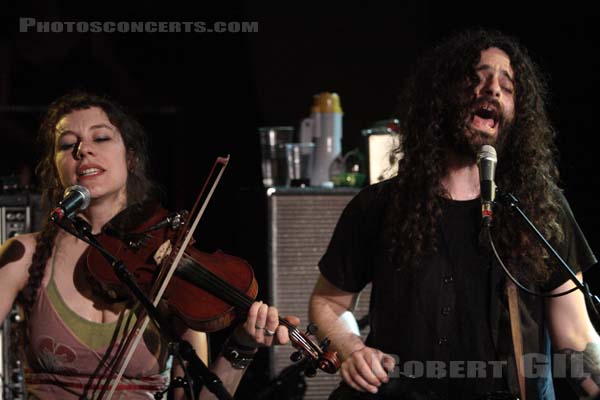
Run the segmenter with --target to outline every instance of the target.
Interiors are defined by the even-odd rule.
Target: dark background
[[[266,276],[266,217],[262,194],[257,127],[265,125],[295,125],[308,115],[313,95],[326,90],[339,93],[344,113],[343,151],[365,147],[359,130],[369,127],[374,121],[391,117],[402,89],[401,82],[417,55],[452,31],[478,26],[500,30],[519,37],[548,76],[552,92],[549,105],[550,115],[557,129],[563,189],[593,250],[600,253],[600,217],[594,195],[600,187],[595,177],[597,130],[600,84],[598,47],[598,15],[592,8],[572,2],[558,6],[522,2],[448,3],[412,0],[393,6],[354,1],[328,6],[309,2],[293,8],[244,2],[233,5],[211,4],[196,5],[194,10],[161,9],[122,2],[117,7],[104,3],[92,12],[89,5],[66,5],[56,2],[22,2],[18,8],[5,5],[0,30],[0,176],[23,173],[34,166],[39,154],[33,139],[45,106],[64,93],[77,87],[107,94],[121,102],[139,118],[150,136],[154,175],[164,189],[165,204],[171,209],[190,208],[216,156],[231,154],[231,162],[197,235],[198,247],[208,250],[216,247],[249,260],[262,284]],[[258,21],[258,33],[130,33],[124,34],[18,33],[18,17],[65,21],[91,20],[122,21]],[[593,271],[585,275],[597,292],[600,288],[599,274]],[[250,375],[258,382],[265,379],[256,366]]]

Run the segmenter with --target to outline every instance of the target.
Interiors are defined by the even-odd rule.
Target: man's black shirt
[[[371,330],[367,340],[367,345],[397,356],[399,373],[409,375],[417,375],[417,379],[403,379],[416,391],[434,392],[444,398],[477,398],[480,394],[516,387],[508,311],[504,288],[505,278],[498,266],[480,249],[479,238],[481,219],[480,199],[465,201],[443,200],[442,215],[437,231],[437,251],[431,251],[424,255],[417,268],[402,268],[392,263],[386,253],[385,225],[394,179],[364,189],[346,207],[337,225],[327,251],[319,263],[322,275],[336,287],[349,292],[358,292],[369,282],[373,283],[370,307]],[[544,315],[543,299],[520,292],[524,352],[550,356],[549,342]],[[567,203],[563,201],[561,221],[566,237],[557,250],[576,271],[584,270],[594,264],[596,260],[574,219]],[[554,399],[549,371],[543,376],[527,380],[529,398]],[[552,275],[545,289],[553,289],[569,279],[557,270]]]

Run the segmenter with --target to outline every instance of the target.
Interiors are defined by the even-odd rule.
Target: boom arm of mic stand
[[[107,260],[113,268],[115,273],[124,284],[129,288],[131,292],[140,302],[150,318],[154,321],[160,332],[170,343],[176,343],[181,355],[188,363],[195,376],[200,377],[208,389],[213,393],[221,400],[233,400],[232,396],[224,387],[222,382],[217,375],[210,370],[197,355],[192,346],[186,341],[177,336],[168,328],[169,324],[165,322],[156,308],[135,282],[124,263],[116,258],[102,247],[95,237],[92,235],[91,230],[85,221],[78,219],[75,221],[71,221],[77,229],[77,231],[69,227],[64,221],[67,217],[55,222],[64,230],[87,243],[97,249]]]
[[[593,308],[597,314],[596,306],[600,304],[600,298],[597,296],[592,294],[588,287],[581,282],[571,268],[552,246],[519,206],[519,201],[512,193],[504,192],[497,190],[497,201],[506,206],[510,207],[511,210],[516,211],[521,218],[535,235],[544,247],[559,263],[568,274],[570,279],[576,286],[590,301]]]

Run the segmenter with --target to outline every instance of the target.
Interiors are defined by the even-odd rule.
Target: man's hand
[[[395,360],[392,356],[381,351],[367,346],[353,352],[343,361],[340,371],[342,377],[347,384],[356,390],[364,392],[377,393],[378,389],[382,383],[387,383],[389,379],[388,374],[395,368]]]

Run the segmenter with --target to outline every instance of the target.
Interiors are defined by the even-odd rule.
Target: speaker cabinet
[[[301,328],[305,328],[308,323],[308,303],[315,283],[319,275],[318,262],[326,249],[338,219],[347,203],[357,193],[356,189],[274,188],[267,190],[269,228],[268,234],[269,281],[271,303],[277,305],[281,315],[297,315],[301,320]],[[339,374],[331,375],[319,370],[315,377],[306,378],[306,388],[305,399],[324,400],[337,385],[341,379]],[[294,350],[290,345],[276,346],[271,349],[270,368],[270,377],[275,378],[285,368],[291,365],[290,356]],[[361,295],[355,314],[358,320],[367,314],[370,291],[368,287]]]
[[[0,400],[18,400],[26,398],[25,393],[22,366],[17,353],[14,347],[13,330],[22,320],[22,316],[17,307],[13,306],[11,311],[4,321],[0,321]],[[13,237],[31,231],[32,223],[30,196],[26,193],[19,193],[15,194],[0,194],[0,244]]]

